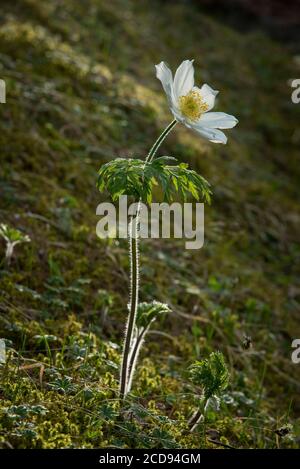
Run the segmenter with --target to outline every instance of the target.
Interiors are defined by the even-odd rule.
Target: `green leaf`
[[[122,195],[132,196],[136,199],[139,199],[142,194],[145,199],[150,190],[149,182],[144,181],[144,167],[145,163],[141,160],[137,159],[126,159],[118,158],[106,164],[105,164],[100,168],[97,186],[100,191],[107,190],[111,195],[113,200],[117,200]]]
[[[14,243],[15,244],[25,242],[30,242],[30,238],[28,235],[24,234],[19,230],[8,226],[8,225],[4,224],[0,224],[0,236],[5,239],[6,242]]]
[[[150,204],[152,200],[153,192],[153,186],[160,186],[164,195],[164,200],[170,203],[178,196],[185,202],[190,196],[198,200],[202,199],[210,204],[211,191],[209,184],[205,179],[193,170],[189,169],[187,163],[181,163],[178,165],[173,165],[167,164],[171,161],[176,161],[175,157],[163,156],[155,159],[150,163],[145,164],[145,162],[139,159],[126,159],[118,158],[110,162],[105,164],[100,168],[97,186],[100,191],[107,190],[115,202],[122,195],[132,196],[136,201],[140,200],[145,203]]]
[[[170,309],[167,304],[162,303],[155,301],[150,302],[152,303],[143,302],[139,304],[137,312],[136,321],[136,325],[138,328],[142,328],[146,329],[159,315],[170,312]]]
[[[189,369],[192,382],[197,385],[201,385],[203,388],[203,393],[205,398],[208,399],[213,396],[217,396],[221,394],[227,387],[229,383],[229,372],[225,362],[223,354],[218,351],[210,354],[209,358],[201,361],[196,361]]]

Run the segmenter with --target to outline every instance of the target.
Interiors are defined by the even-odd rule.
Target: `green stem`
[[[190,431],[190,432],[194,432],[197,428],[200,423],[204,421],[208,406],[209,402],[209,399],[205,399],[204,403],[203,404],[203,410],[197,409],[193,414],[190,419],[189,418],[188,424]]]
[[[145,331],[137,337],[135,339],[130,356],[129,364],[128,377],[127,392],[130,392],[136,363],[138,358],[139,352],[141,348],[146,331]]]
[[[151,162],[155,156],[156,153],[158,149],[164,140],[174,127],[177,123],[177,121],[175,118],[166,128],[158,138],[150,150],[147,157],[145,161],[146,164]]]
[[[128,391],[130,375],[135,370],[133,370],[135,358],[135,354],[130,358],[130,351],[132,344],[133,336],[138,305],[139,285],[139,257],[138,234],[138,228],[140,207],[138,205],[136,216],[131,218],[130,224],[132,232],[129,232],[129,253],[131,270],[130,281],[130,301],[129,314],[127,324],[123,351],[120,381],[120,397],[123,401]],[[150,150],[145,160],[145,165],[151,162],[155,156],[157,151],[164,140],[177,123],[174,119],[166,128],[158,138]]]
[[[198,408],[193,414],[191,418],[189,419],[188,424],[190,432],[194,432],[200,423],[204,420],[204,416],[200,410]]]
[[[138,231],[137,222],[137,217],[131,217],[130,225],[131,227],[129,233],[129,245],[130,267],[130,310],[126,330],[121,370],[120,387],[120,395],[121,399],[125,399],[127,392],[128,377],[129,367],[129,358],[133,335],[138,304],[139,284],[139,257],[138,242],[137,229]]]

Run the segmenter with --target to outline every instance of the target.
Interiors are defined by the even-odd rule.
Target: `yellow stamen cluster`
[[[179,108],[182,114],[189,119],[193,121],[197,121],[203,113],[208,110],[208,106],[203,100],[199,92],[195,91],[190,91],[188,94],[179,98]]]

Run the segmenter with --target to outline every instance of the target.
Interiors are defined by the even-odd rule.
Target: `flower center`
[[[179,108],[182,114],[186,117],[193,121],[198,120],[202,114],[208,110],[208,106],[203,100],[199,92],[191,90],[187,95],[179,97]]]

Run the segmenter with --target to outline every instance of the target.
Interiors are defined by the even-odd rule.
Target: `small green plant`
[[[200,399],[199,408],[197,409],[189,420],[188,425],[192,433],[196,429],[200,422],[202,422],[209,407],[212,406],[218,410],[220,402],[220,397],[227,387],[229,383],[229,372],[225,362],[223,354],[218,351],[210,354],[209,358],[193,363],[189,369],[191,381],[198,387],[198,386],[202,388],[202,392]]]
[[[13,255],[14,249],[17,244],[29,242],[31,241],[29,236],[24,234],[20,231],[18,229],[12,228],[5,224],[1,224],[0,227],[0,236],[4,239],[6,243],[6,247],[5,260],[8,266],[11,264],[11,260]]]
[[[219,112],[208,112],[213,108],[217,92],[205,84],[200,88],[194,86],[194,72],[193,61],[185,60],[178,68],[173,80],[172,72],[163,61],[156,68],[156,75],[161,82],[168,99],[169,104],[174,120],[169,124],[156,141],[150,150],[145,160],[119,158],[105,164],[100,168],[97,186],[100,191],[107,190],[113,201],[117,201],[121,195],[130,196],[136,204],[136,213],[130,216],[128,232],[130,264],[130,295],[129,312],[126,329],[120,377],[120,396],[123,400],[131,388],[133,374],[140,349],[146,334],[151,324],[161,312],[168,312],[168,306],[157,302],[139,304],[139,243],[140,203],[150,204],[153,197],[153,187],[159,185],[167,202],[172,202],[176,195],[185,201],[189,196],[209,203],[211,192],[208,182],[194,171],[188,168],[187,163],[173,164],[177,162],[174,158],[167,156],[155,158],[159,147],[178,122],[182,123],[197,132],[204,138],[215,143],[226,143],[227,139],[224,133],[220,130],[234,127],[238,121],[234,116]]]

